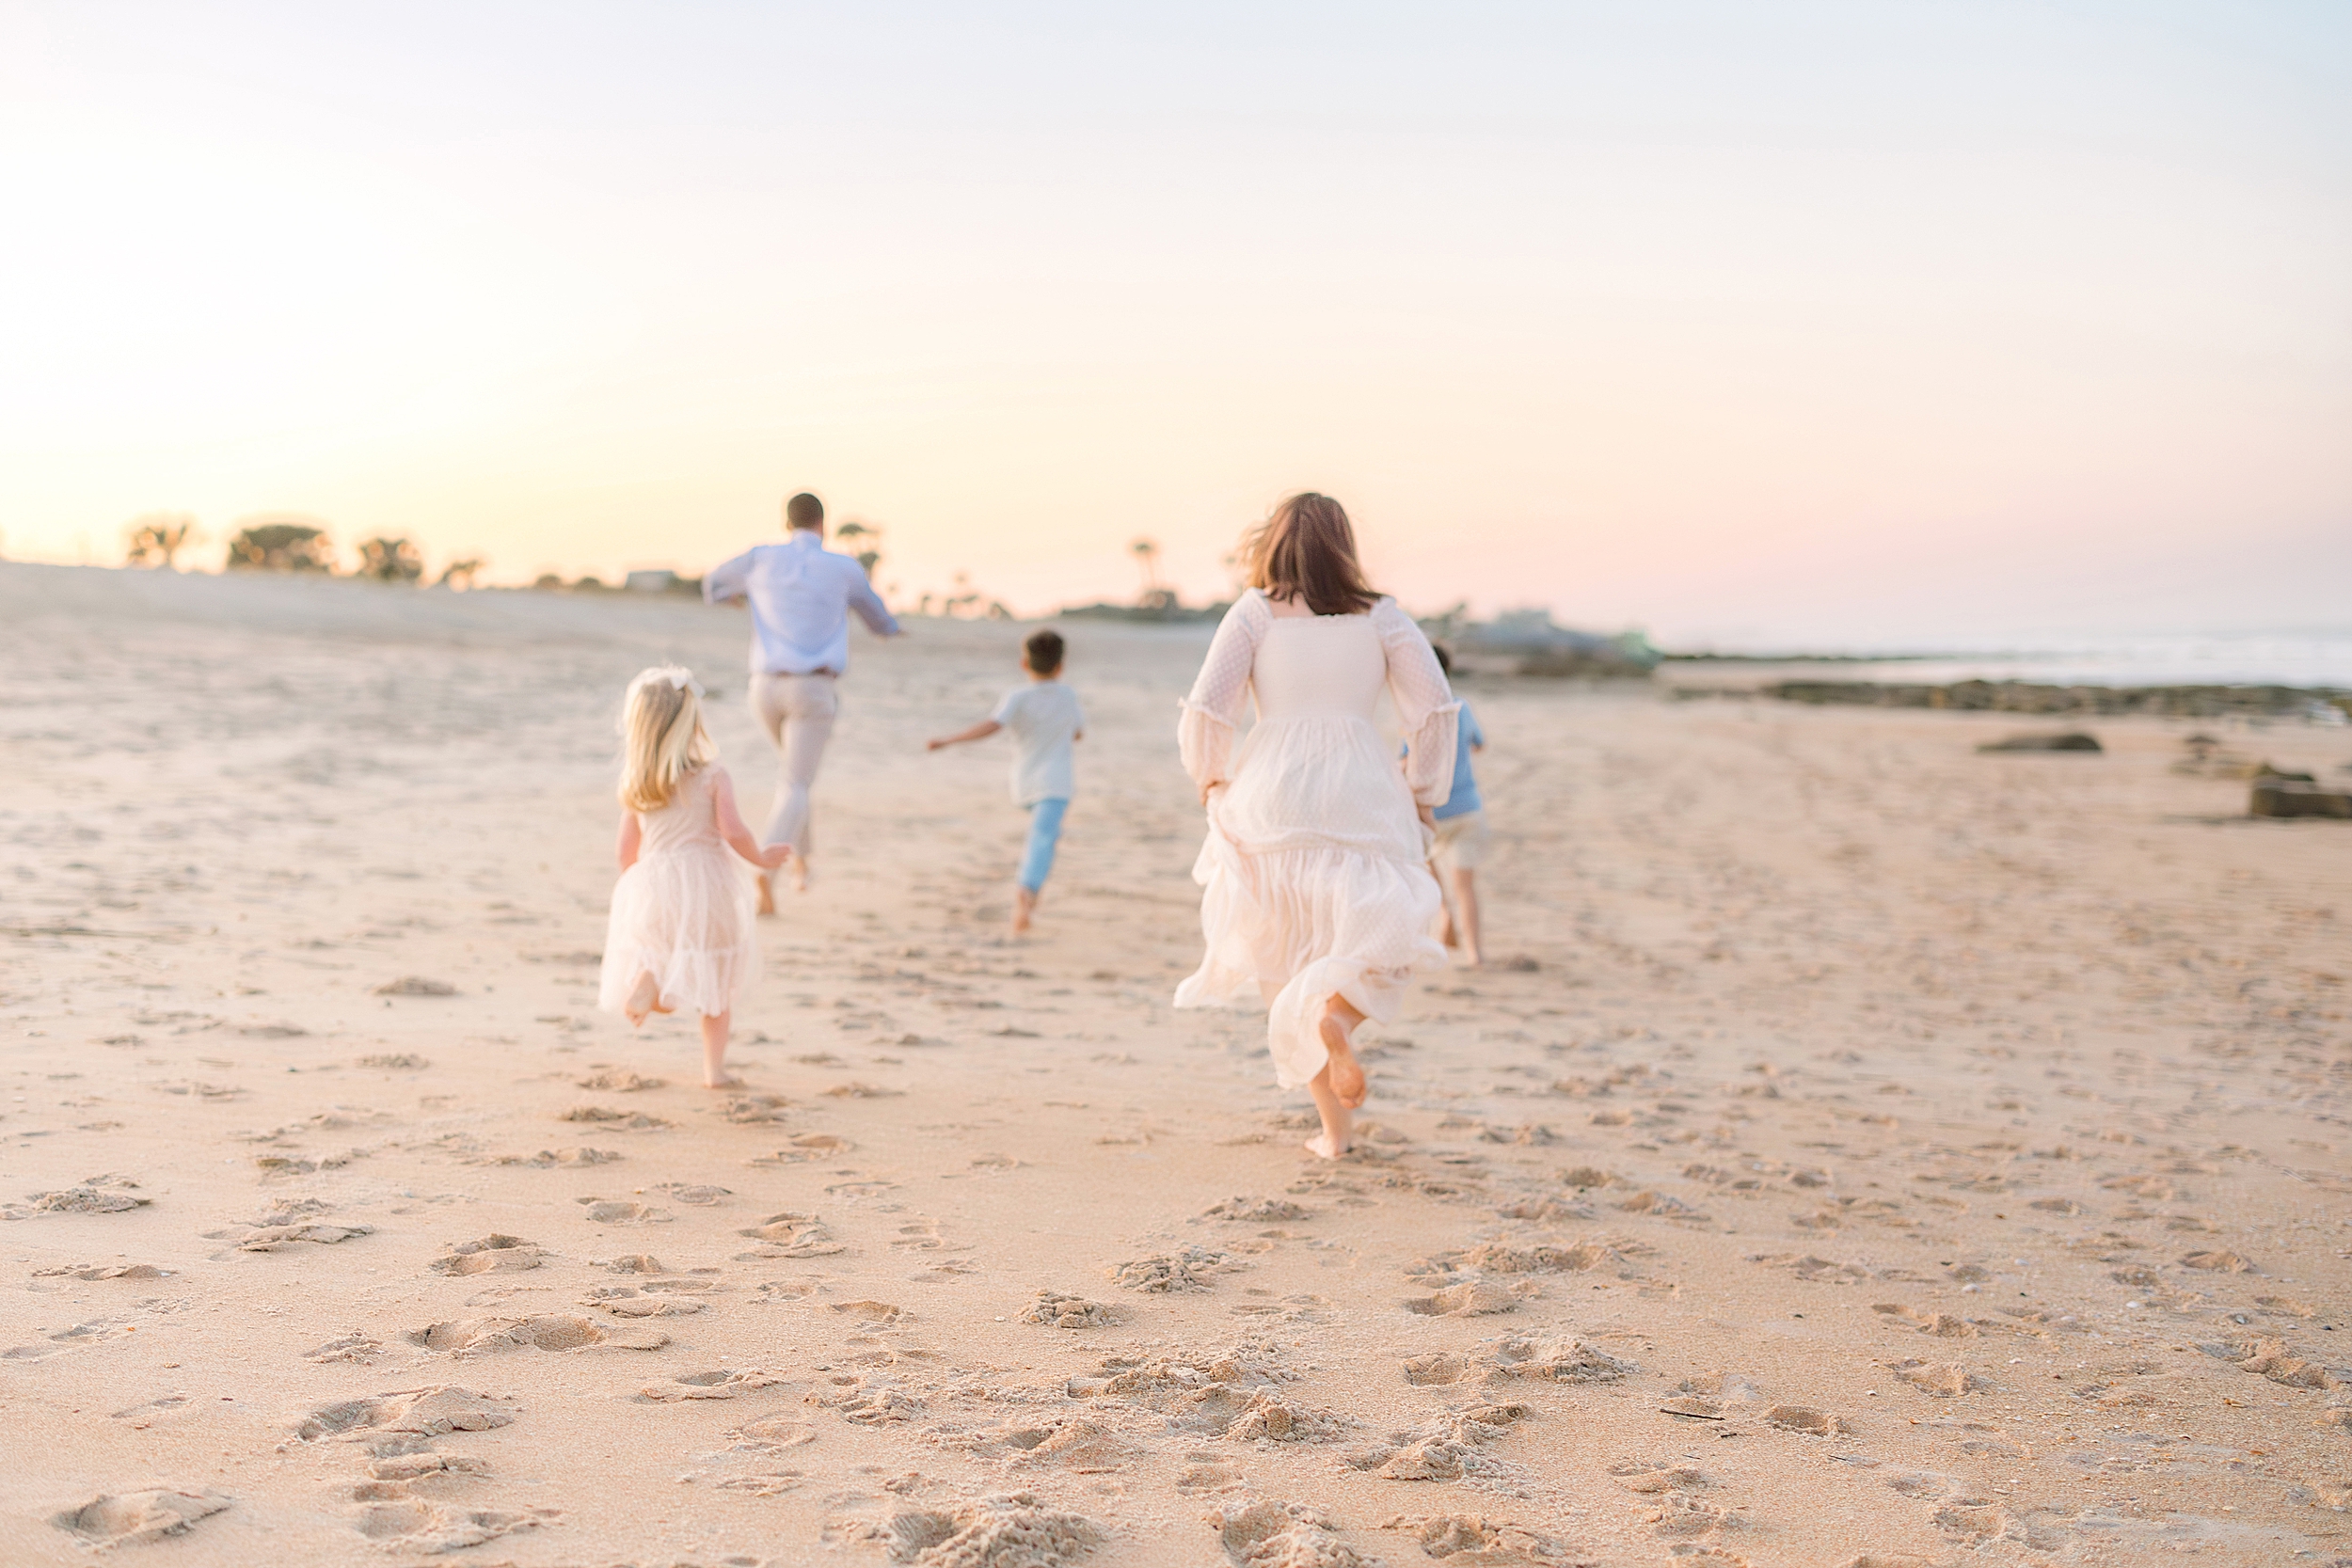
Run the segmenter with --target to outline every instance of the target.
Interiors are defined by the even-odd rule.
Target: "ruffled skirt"
[[[659,986],[663,1006],[712,1016],[732,1012],[758,969],[754,892],[748,870],[722,845],[647,854],[621,875],[612,894],[597,1006],[606,1010],[619,1011],[640,974],[651,972]]]
[[[1268,1041],[1280,1085],[1291,1088],[1310,1083],[1328,1061],[1319,1025],[1327,998],[1339,995],[1375,1022],[1395,1018],[1414,971],[1444,964],[1444,949],[1430,934],[1443,909],[1438,886],[1423,863],[1327,844],[1249,852],[1234,845],[1213,816],[1194,876],[1203,888],[1201,917],[1206,948],[1203,963],[1176,991],[1177,1006],[1254,1002],[1270,991]]]

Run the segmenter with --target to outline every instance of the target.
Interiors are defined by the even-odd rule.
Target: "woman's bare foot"
[[[762,872],[755,877],[757,898],[757,914],[764,916],[773,915],[776,911],[772,880],[770,873]]]
[[[1330,998],[1320,1024],[1321,1037],[1327,1052],[1331,1089],[1341,1104],[1351,1109],[1359,1107],[1367,1101],[1368,1085],[1365,1075],[1352,1050],[1352,1031],[1366,1016],[1339,996]]]
[[[1038,893],[1025,887],[1017,887],[1015,904],[1010,927],[1015,935],[1025,934],[1031,929],[1032,919],[1038,899]]]
[[[641,972],[625,1000],[622,1010],[633,1027],[641,1027],[649,1013],[669,1010],[660,1006],[658,983],[650,972]]]

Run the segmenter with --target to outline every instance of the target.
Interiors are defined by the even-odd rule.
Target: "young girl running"
[[[734,856],[771,871],[792,854],[788,844],[762,849],[739,816],[730,777],[716,762],[717,749],[703,723],[700,688],[684,668],[646,669],[629,684],[622,720],[623,767],[618,796],[625,808],[617,846],[621,875],[613,892],[600,980],[599,1007],[622,1012],[637,1026],[652,1012],[668,1013],[684,1006],[700,1014],[706,1085],[716,1089],[742,1082],[724,1068],[733,1008],[758,967],[752,886]]]

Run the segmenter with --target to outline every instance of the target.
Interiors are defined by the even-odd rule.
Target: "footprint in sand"
[[[536,1509],[521,1512],[453,1508],[413,1499],[373,1503],[360,1513],[354,1524],[360,1534],[388,1550],[435,1556],[461,1550],[537,1528],[561,1516],[561,1510]]]
[[[782,1386],[787,1381],[783,1376],[755,1369],[719,1370],[686,1374],[666,1383],[644,1386],[635,1397],[638,1402],[676,1402],[732,1399],[748,1392]]]
[[[913,1318],[914,1314],[895,1305],[869,1298],[851,1301],[827,1304],[827,1309],[834,1314],[852,1320],[862,1328],[872,1329],[894,1327]]]
[[[1203,1221],[1226,1221],[1254,1223],[1290,1222],[1312,1217],[1314,1212],[1287,1199],[1240,1195],[1224,1200],[1212,1206],[1197,1217]]]
[[[602,1092],[637,1092],[660,1089],[666,1086],[667,1080],[642,1076],[632,1071],[606,1068],[576,1081],[576,1086],[582,1089]]]
[[[364,1069],[401,1071],[419,1071],[428,1069],[431,1064],[426,1057],[411,1053],[367,1054],[357,1059],[356,1066]]]
[[[650,1190],[663,1193],[678,1203],[695,1207],[714,1207],[732,1196],[731,1189],[710,1184],[668,1182],[656,1185]]]
[[[128,1190],[137,1184],[118,1179],[93,1178],[90,1181],[59,1190],[32,1194],[29,1205],[7,1205],[6,1218],[23,1218],[35,1213],[66,1214],[94,1214],[125,1212],[150,1204],[151,1200]]]
[[[1764,1411],[1763,1421],[1772,1427],[1808,1435],[1830,1436],[1851,1433],[1851,1427],[1836,1416],[1818,1408],[1785,1404],[1772,1406]]]
[[[211,1489],[192,1490],[155,1488],[119,1494],[103,1494],[76,1508],[54,1515],[50,1523],[78,1539],[87,1547],[103,1550],[123,1545],[150,1543],[185,1533],[198,1522],[228,1509],[234,1500],[230,1495]]]
[[[1029,1492],[893,1511],[885,1520],[835,1518],[827,1524],[827,1540],[855,1541],[883,1545],[891,1562],[914,1568],[955,1568],[966,1564],[1002,1564],[1009,1568],[1068,1568],[1090,1554],[1107,1539],[1102,1527],[1086,1516],[1049,1509]]]
[[[856,1147],[848,1140],[830,1133],[810,1132],[797,1135],[782,1148],[769,1154],[753,1157],[747,1164],[760,1167],[771,1167],[833,1158],[849,1152]]]
[[[1609,1472],[1618,1484],[1637,1494],[1652,1495],[1672,1492],[1695,1492],[1705,1490],[1714,1483],[1696,1467],[1663,1461],[1629,1460],[1609,1465]]]
[[[511,1401],[490,1397],[455,1386],[440,1386],[340,1402],[317,1408],[295,1424],[295,1435],[306,1442],[354,1433],[375,1433],[434,1436],[453,1432],[493,1430],[510,1424],[516,1418]]]
[[[1419,1543],[1427,1557],[1504,1568],[1539,1568],[1543,1564],[1574,1560],[1575,1555],[1566,1542],[1512,1524],[1492,1522],[1480,1515],[1443,1514],[1391,1519],[1380,1527],[1385,1529],[1402,1531]]]
[[[1921,1311],[1896,1304],[1875,1304],[1870,1310],[1889,1322],[1908,1326],[1922,1334],[1947,1338],[1977,1338],[1980,1332],[1975,1324],[1949,1313]]]
[[[590,1196],[574,1200],[586,1208],[584,1218],[596,1225],[630,1225],[670,1222],[673,1217],[667,1211],[627,1200],[604,1200]]]
[[[672,1129],[677,1124],[669,1120],[644,1113],[594,1104],[585,1104],[573,1107],[562,1113],[559,1118],[568,1122],[592,1124],[609,1131],[644,1131]]]
[[[846,1245],[833,1240],[828,1230],[815,1214],[786,1211],[772,1215],[755,1226],[738,1230],[738,1234],[767,1243],[756,1250],[738,1256],[742,1260],[809,1258],[834,1255],[847,1251]]]
[[[1909,1360],[1893,1364],[1892,1369],[1898,1380],[1937,1398],[1951,1398],[1990,1388],[1990,1381],[1960,1365]]]
[[[1025,1323],[1071,1330],[1113,1326],[1119,1320],[1110,1307],[1086,1298],[1049,1291],[1040,1291],[1019,1319]]]
[[[305,1359],[315,1363],[326,1364],[345,1363],[367,1366],[381,1356],[382,1342],[357,1330],[321,1344],[306,1354]]]
[[[177,1272],[145,1264],[112,1265],[91,1264],[76,1264],[35,1270],[32,1278],[66,1277],[83,1281],[100,1281],[119,1279],[149,1280],[168,1277]],[[2300,1315],[2311,1316],[2310,1311]]]
[[[308,1245],[330,1245],[374,1233],[374,1227],[367,1225],[344,1225],[317,1221],[265,1227],[246,1237],[237,1246],[237,1251],[262,1253],[290,1250]]]
[[[1502,1435],[1507,1428],[1534,1414],[1524,1403],[1487,1402],[1451,1410],[1347,1457],[1349,1466],[1397,1481],[1455,1481],[1492,1467],[1480,1450]]]
[[[732,1096],[722,1103],[721,1114],[731,1123],[745,1125],[778,1122],[788,1119],[793,1101],[783,1096],[771,1093],[755,1093]]]
[[[1210,1277],[1233,1266],[1228,1254],[1192,1245],[1178,1252],[1132,1260],[1107,1269],[1105,1275],[1120,1287],[1145,1293],[1162,1293],[1205,1291],[1211,1289]]]
[[[537,1168],[564,1168],[591,1166],[620,1162],[624,1157],[620,1152],[583,1147],[551,1150],[542,1150],[531,1157],[499,1156],[485,1162],[467,1162],[494,1164],[500,1165],[528,1165]]]
[[[669,1336],[654,1329],[608,1330],[588,1319],[563,1315],[543,1315],[525,1318],[485,1318],[437,1323],[405,1334],[406,1342],[430,1351],[464,1357],[528,1349],[548,1352],[565,1352],[599,1347],[637,1351],[655,1351],[669,1343]]]
[[[1518,1310],[1526,1298],[1519,1292],[1530,1289],[1524,1282],[1518,1290],[1486,1280],[1473,1280],[1443,1288],[1426,1296],[1408,1298],[1401,1304],[1409,1311],[1422,1316],[1465,1317],[1501,1314]]]
[[[658,1284],[650,1284],[643,1290],[628,1286],[595,1287],[581,1302],[614,1317],[630,1320],[692,1315],[704,1311],[708,1305],[701,1300],[678,1297],[668,1293],[652,1294]]]
[[[1234,1568],[1364,1568],[1365,1560],[1334,1533],[1334,1522],[1327,1515],[1307,1506],[1267,1500],[1229,1504],[1210,1520],[1218,1528],[1220,1546]]]
[[[463,1276],[493,1272],[510,1272],[535,1269],[542,1265],[544,1255],[536,1243],[509,1235],[496,1233],[454,1246],[450,1252],[427,1265],[432,1272],[452,1276]]]

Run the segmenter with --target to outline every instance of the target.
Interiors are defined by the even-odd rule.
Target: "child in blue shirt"
[[[1448,897],[1447,945],[1458,947],[1463,966],[1474,968],[1483,964],[1483,932],[1474,876],[1490,838],[1472,763],[1472,754],[1483,750],[1486,740],[1467,702],[1459,711],[1456,755],[1452,794],[1433,812],[1435,833],[1431,865]],[[1433,647],[1440,665],[1451,679],[1451,656],[1441,644]]]
[[[1016,935],[1029,931],[1041,890],[1053,863],[1064,816],[1074,790],[1073,742],[1083,737],[1084,715],[1075,693],[1058,679],[1065,657],[1064,639],[1050,628],[1032,634],[1025,643],[1023,663],[1029,684],[1006,694],[989,719],[954,735],[929,741],[930,751],[1009,731],[1017,743],[1011,779],[1013,800],[1030,812],[1031,826],[1017,881],[1012,929]]]

